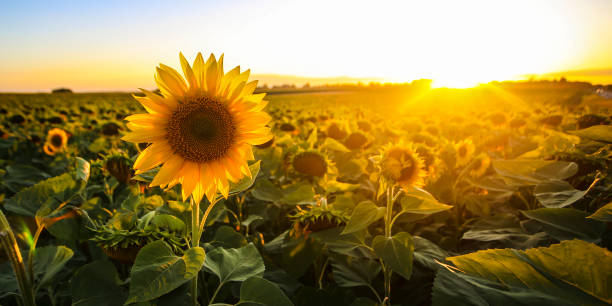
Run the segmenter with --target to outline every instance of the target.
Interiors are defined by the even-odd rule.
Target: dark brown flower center
[[[467,148],[464,146],[462,146],[460,147],[458,152],[460,157],[463,157],[467,155]]]
[[[320,154],[313,152],[304,152],[295,156],[293,162],[293,166],[295,170],[306,175],[316,176],[323,177],[327,171],[327,164],[324,158]]]
[[[57,134],[56,134],[52,136],[50,140],[51,144],[56,148],[60,148],[62,145],[63,140],[61,136]]]
[[[224,157],[233,144],[236,131],[233,118],[226,106],[222,103],[210,97],[198,97],[186,101],[179,105],[172,115],[168,123],[167,130],[167,135],[168,141],[175,153],[190,161],[198,163],[215,160]]]

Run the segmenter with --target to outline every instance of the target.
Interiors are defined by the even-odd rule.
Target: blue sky
[[[127,90],[138,87],[152,87],[154,66],[161,62],[177,67],[179,50],[192,60],[198,52],[225,54],[228,69],[236,65],[251,69],[256,74],[276,74],[318,77],[347,76],[362,78],[374,77],[394,81],[409,81],[420,78],[430,78],[451,84],[484,82],[496,79],[515,79],[525,74],[612,67],[612,0],[580,0],[455,1],[325,1],[321,0],[301,1],[232,1],[3,1],[0,6],[0,91],[34,91],[66,86],[81,90]]]

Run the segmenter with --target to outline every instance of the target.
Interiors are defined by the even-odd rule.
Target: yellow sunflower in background
[[[52,128],[54,129],[49,130],[47,135],[45,145],[44,143],[43,149],[45,153],[52,156],[59,152],[63,151],[66,148],[69,136],[67,132],[61,129],[57,128]]]
[[[225,74],[223,68],[223,55],[217,60],[212,53],[205,63],[200,52],[191,67],[181,52],[180,60],[185,79],[174,69],[163,64],[156,68],[155,80],[161,92],[161,96],[149,91],[141,89],[144,97],[134,96],[144,107],[148,113],[131,115],[126,118],[130,131],[121,139],[136,143],[151,143],[148,147],[140,153],[133,166],[137,174],[163,165],[149,186],[171,187],[177,184],[182,184],[182,196],[184,201],[191,195],[196,202],[200,201],[204,195],[212,202],[219,191],[226,199],[229,192],[229,181],[236,182],[246,175],[251,176],[247,161],[254,159],[251,146],[265,143],[271,139],[270,129],[266,125],[271,119],[269,115],[261,110],[268,104],[263,99],[266,94],[253,94],[257,81],[248,82],[250,69],[241,73],[239,65]]]
[[[470,175],[477,178],[480,177],[485,174],[489,167],[491,163],[489,156],[483,153],[477,156],[476,156],[471,166]]]
[[[471,139],[465,139],[455,144],[457,163],[460,166],[467,164],[470,160],[475,151],[475,147]]]
[[[423,168],[425,164],[416,151],[416,149],[410,144],[405,144],[402,140],[397,144],[389,144],[383,147],[379,162],[382,176],[394,185],[396,183],[405,188],[412,187],[422,187],[424,184],[424,178],[426,174]]]

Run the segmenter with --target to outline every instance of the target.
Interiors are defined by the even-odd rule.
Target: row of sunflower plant
[[[552,115],[524,106],[513,106],[511,111],[444,113],[434,117],[427,109],[393,117],[363,106],[371,102],[365,92],[356,103],[349,94],[320,97],[336,107],[323,107],[303,96],[289,96],[287,103],[274,103],[278,98],[255,92],[257,83],[238,67],[225,72],[222,57],[197,55],[192,65],[180,54],[181,73],[161,63],[154,77],[160,92],[143,90],[134,96],[140,107],[117,95],[31,95],[29,102],[17,94],[3,97],[12,108],[0,110],[7,133],[2,132],[2,208],[0,218],[2,248],[7,256],[2,268],[0,300],[8,304],[150,305],[247,304],[271,305],[512,304],[610,304],[612,260],[609,235],[610,209],[610,125],[604,111],[598,114],[553,103],[545,106],[558,112]]]

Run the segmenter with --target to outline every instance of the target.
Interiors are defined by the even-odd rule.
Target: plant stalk
[[[193,196],[189,199],[191,200],[192,214],[192,238],[191,247],[198,247],[200,239],[201,233],[200,229],[199,222],[200,203],[195,201],[194,201]],[[198,291],[197,282],[199,274],[200,273],[196,273],[196,275],[191,281],[191,292],[192,302],[193,306],[198,306]]]
[[[0,209],[0,241],[7,255],[10,260],[20,288],[21,296],[24,306],[34,306],[36,305],[33,291],[32,280],[28,277],[23,259],[13,232],[3,212]]]
[[[386,204],[385,227],[385,237],[390,239],[392,236],[392,225],[393,221],[392,216],[392,212],[394,199],[393,190],[393,186],[388,186],[386,196],[387,200]],[[384,289],[385,297],[382,305],[390,305],[391,287],[391,280],[392,272],[389,267],[386,266],[382,260],[381,261],[383,266],[384,284]]]

